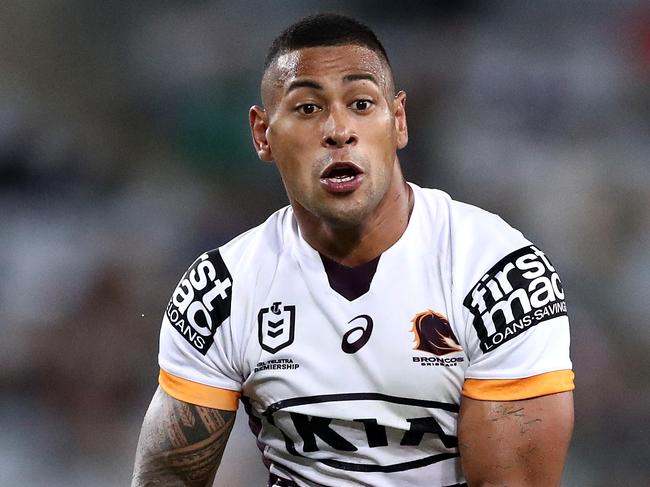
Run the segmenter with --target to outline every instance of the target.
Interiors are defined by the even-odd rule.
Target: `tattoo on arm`
[[[132,487],[165,486],[181,486],[202,487],[211,485],[218,467],[235,418],[235,412],[214,409],[190,404],[174,399],[158,388],[145,417],[138,445],[132,483]]]

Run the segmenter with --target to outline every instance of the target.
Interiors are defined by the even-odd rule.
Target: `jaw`
[[[366,206],[364,198],[360,195],[360,191],[348,191],[334,192],[322,189],[324,195],[318,202],[307,207],[290,197],[290,201],[302,230],[303,227],[318,228],[330,228],[336,231],[350,231],[354,229],[361,229],[365,224],[370,212]]]
[[[290,201],[304,238],[314,248],[325,255],[347,265],[355,265],[369,261],[394,244],[399,238],[406,228],[410,212],[410,189],[404,180],[397,159],[386,188],[375,188],[367,181],[357,190],[349,193],[333,194],[323,191],[324,198],[319,198],[319,203],[308,209],[290,196]]]

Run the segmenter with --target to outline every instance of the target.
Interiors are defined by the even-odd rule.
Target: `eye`
[[[308,103],[309,104],[304,104],[297,107],[297,111],[302,114],[305,115],[310,115],[320,110],[318,106],[314,104]]]
[[[366,99],[358,99],[360,100],[356,100],[350,105],[353,110],[358,111],[366,111],[370,109],[374,103],[370,100]]]

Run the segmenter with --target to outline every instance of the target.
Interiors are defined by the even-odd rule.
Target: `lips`
[[[356,190],[361,184],[363,177],[363,170],[354,163],[346,161],[333,162],[324,169],[320,176],[320,182],[324,185],[326,190],[332,193],[344,193]]]

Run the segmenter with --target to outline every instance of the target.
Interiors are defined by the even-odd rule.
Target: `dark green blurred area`
[[[260,166],[240,162],[250,158],[252,145],[248,124],[248,110],[250,106],[246,101],[258,98],[259,86],[250,79],[255,79],[251,72],[250,76],[239,76],[217,80],[181,95],[175,100],[169,134],[184,157],[199,171],[210,173],[218,172],[229,178],[240,178],[247,181],[261,178]],[[241,95],[234,99],[233,92]]]

